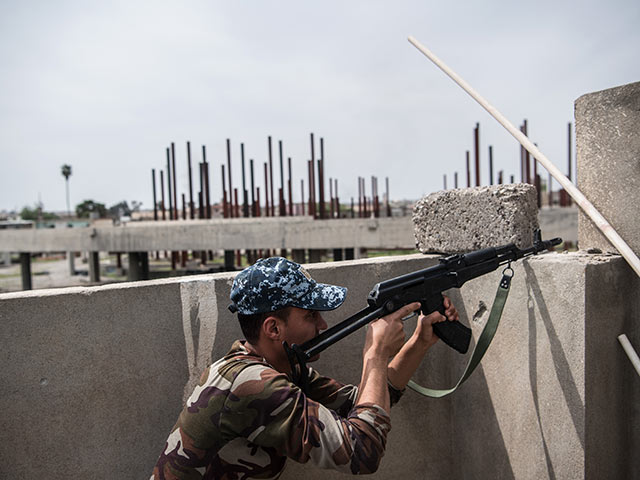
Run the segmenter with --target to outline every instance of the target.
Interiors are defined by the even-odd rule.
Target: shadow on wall
[[[550,480],[556,478],[548,445],[545,435],[545,425],[543,425],[538,392],[538,380],[537,323],[534,306],[537,306],[546,332],[550,350],[557,378],[580,444],[584,451],[584,420],[583,416],[584,404],[582,400],[561,343],[555,330],[551,316],[535,273],[528,263],[524,263],[528,292],[528,300],[527,305],[529,325],[529,375],[531,390],[548,472]]]
[[[492,401],[482,362],[469,378],[451,397],[453,401],[452,415],[454,420],[452,424],[453,436],[452,466],[453,478],[477,478],[479,472],[494,472],[496,478],[511,480],[515,478],[503,436]],[[480,321],[482,325],[486,324],[489,312],[484,304],[480,304],[477,312],[472,313],[468,311],[459,289],[447,292],[458,309],[461,321],[466,325],[475,326]],[[461,376],[470,357],[471,353],[463,356],[458,354],[451,349],[447,349],[452,359],[452,372],[447,386],[453,386]],[[475,337],[469,351],[475,348]],[[465,418],[474,420],[470,422],[462,422]]]

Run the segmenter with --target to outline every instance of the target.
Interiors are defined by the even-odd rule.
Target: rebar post
[[[161,194],[161,204],[162,216],[162,220],[166,220],[165,196],[164,182],[164,178],[163,171],[161,168],[160,172]]]
[[[272,217],[275,216],[274,198],[273,177],[273,170],[272,147],[272,137],[268,135],[268,142],[269,174],[269,180],[270,202],[271,211],[270,213]]]
[[[476,187],[480,186],[480,159],[479,136],[479,123],[476,123],[476,126],[474,130],[474,138],[475,160],[475,179]]]
[[[228,138],[226,139],[227,159],[227,165],[228,185],[229,197],[231,205],[230,213],[230,217],[234,217],[235,215],[233,204],[233,188],[232,183],[231,160],[231,156],[230,139]]]
[[[249,217],[248,192],[246,188],[246,181],[245,162],[244,145],[245,144],[241,143],[241,161],[242,181],[242,185],[243,203],[242,205],[243,217]]]
[[[167,191],[169,199],[169,220],[173,220],[173,203],[172,196],[171,167],[170,148],[166,147],[167,161]]]
[[[178,220],[178,213],[177,190],[176,170],[175,151],[175,146],[174,142],[171,142],[172,171],[173,177],[172,176],[173,186],[173,203],[175,211],[174,212],[174,220]]]
[[[158,220],[157,202],[156,195],[156,186],[155,169],[152,169],[152,183],[153,195],[154,215],[154,221]]]
[[[190,143],[191,142],[187,141],[187,150],[188,166],[189,188],[189,208],[190,212],[189,217],[190,219],[194,219],[195,215],[194,208],[193,194],[192,171],[191,156],[190,147]]]
[[[489,175],[490,185],[493,185],[493,152],[491,144],[489,147]]]

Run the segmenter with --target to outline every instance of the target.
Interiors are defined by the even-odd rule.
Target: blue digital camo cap
[[[236,277],[233,283],[230,298],[233,303],[228,307],[233,313],[238,312],[245,315],[250,315],[269,312],[291,306],[311,310],[325,311],[334,309],[340,306],[344,301],[347,289],[343,287],[318,283],[312,279],[310,275],[301,265],[282,257],[271,257],[266,259],[260,259],[253,265],[242,270]]]

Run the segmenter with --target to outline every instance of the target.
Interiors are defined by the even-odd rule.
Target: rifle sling
[[[411,380],[406,385],[413,390],[425,396],[436,398],[441,398],[455,391],[473,372],[485,354],[496,332],[509,291],[513,274],[512,268],[508,265],[503,272],[503,276],[500,282],[488,320],[480,335],[470,359],[461,378],[453,388],[447,389],[432,389],[421,386]],[[508,270],[511,274],[507,275]]]

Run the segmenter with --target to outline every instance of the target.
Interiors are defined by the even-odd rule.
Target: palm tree
[[[70,211],[69,190],[69,185],[68,180],[72,173],[72,168],[69,164],[64,164],[62,167],[62,174],[65,178],[66,184],[66,193],[67,207],[69,219],[71,216]]]

